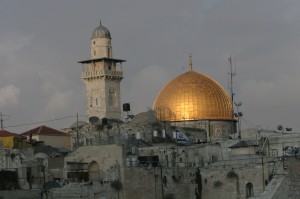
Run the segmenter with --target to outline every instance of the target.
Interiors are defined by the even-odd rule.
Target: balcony
[[[92,79],[105,77],[105,78],[122,79],[123,77],[123,71],[118,70],[120,71],[104,70],[97,70],[93,71],[86,71],[82,72],[82,79]]]

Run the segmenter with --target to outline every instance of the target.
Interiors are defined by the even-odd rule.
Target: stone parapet
[[[122,79],[123,77],[123,71],[119,71],[105,70],[96,70],[94,71],[90,71],[82,72],[82,79],[97,78],[105,77],[108,78],[117,78]]]

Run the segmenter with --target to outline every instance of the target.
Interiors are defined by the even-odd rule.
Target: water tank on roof
[[[123,106],[123,111],[126,112],[130,111],[130,104],[128,103],[124,103]]]

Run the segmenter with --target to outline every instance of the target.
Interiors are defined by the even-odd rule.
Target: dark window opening
[[[89,181],[88,166],[88,164],[86,163],[68,162],[67,163],[67,176],[68,180],[73,181],[81,182],[84,181],[86,182]]]
[[[146,166],[152,165],[150,166],[154,167],[158,167],[159,165],[159,157],[157,156],[139,156],[138,159],[140,164]]]
[[[254,196],[253,184],[251,183],[247,183],[246,186],[246,198],[248,198]]]

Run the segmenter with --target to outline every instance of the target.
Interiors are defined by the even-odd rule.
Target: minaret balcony
[[[98,78],[103,78],[103,77],[107,78],[122,79],[123,77],[123,71],[117,70],[119,71],[105,70],[96,70],[94,71],[86,71],[82,72],[82,79],[88,79],[93,78],[91,79]]]

